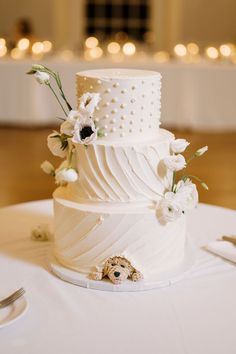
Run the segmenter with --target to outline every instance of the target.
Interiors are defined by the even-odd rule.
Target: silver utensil
[[[26,291],[22,288],[19,289],[7,297],[1,300],[0,301],[0,308],[3,308],[9,305],[15,301],[22,296],[25,292]]]

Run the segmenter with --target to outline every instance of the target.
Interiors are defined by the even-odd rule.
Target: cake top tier
[[[102,69],[98,70],[83,71],[76,74],[77,82],[77,96],[78,100],[85,93],[99,93],[100,97],[100,101],[93,117],[98,128],[104,130],[104,140],[113,141],[124,140],[140,141],[140,139],[152,139],[156,137],[158,132],[160,122],[161,76],[158,72],[143,70],[121,69]]]

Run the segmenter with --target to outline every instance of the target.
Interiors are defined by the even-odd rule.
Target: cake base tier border
[[[59,278],[64,281],[81,287],[95,290],[117,292],[129,292],[146,291],[161,288],[172,286],[176,283],[185,279],[187,275],[194,265],[196,260],[196,250],[192,243],[188,240],[185,247],[185,256],[183,261],[176,267],[168,272],[164,272],[152,277],[136,282],[134,282],[128,279],[122,284],[115,285],[105,278],[99,281],[90,279],[88,275],[76,271],[71,269],[64,266],[58,261],[53,253],[53,249],[50,250],[48,261],[49,268],[52,273]]]

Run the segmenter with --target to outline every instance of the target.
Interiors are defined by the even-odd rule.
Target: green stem
[[[190,175],[192,174],[189,175],[185,175],[180,178],[185,182],[188,177],[189,179],[189,177],[194,179],[198,181],[202,186],[204,189],[208,190],[208,187],[205,182],[198,177],[194,175]]]
[[[194,153],[187,161],[187,164],[197,157]]]
[[[54,78],[57,84],[60,91],[61,96],[65,102],[67,106],[69,111],[73,110],[71,106],[67,100],[62,88],[62,85],[60,77],[58,73],[53,71],[48,68],[44,66],[44,70],[41,70],[45,72],[46,72]]]
[[[70,147],[70,149],[68,155],[68,168],[72,168],[72,162],[73,152],[72,151],[73,147]]]
[[[47,84],[53,93],[61,107],[65,115],[67,116],[67,114],[65,110],[57,96],[57,95],[54,90],[52,86],[49,84],[51,83]]]
[[[173,192],[174,190],[174,188],[176,180],[176,171],[174,171],[173,174],[173,179],[171,191]]]

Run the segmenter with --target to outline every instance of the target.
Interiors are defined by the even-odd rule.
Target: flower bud
[[[55,170],[54,167],[49,161],[45,160],[40,166],[41,168],[46,174],[53,175],[55,174]]]
[[[205,146],[199,149],[195,152],[195,156],[200,157],[198,156],[202,156],[207,150],[208,152],[208,146]]]

